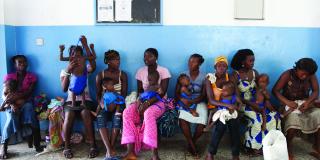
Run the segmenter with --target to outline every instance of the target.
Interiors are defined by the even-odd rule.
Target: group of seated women
[[[238,160],[241,146],[251,155],[262,155],[262,140],[270,130],[282,130],[287,139],[289,157],[293,160],[292,141],[298,132],[315,135],[312,155],[320,159],[320,109],[316,107],[315,102],[318,98],[319,90],[318,81],[316,76],[317,66],[316,62],[310,58],[301,58],[295,64],[293,68],[282,73],[272,89],[272,93],[279,102],[278,107],[270,101],[271,95],[268,90],[269,78],[267,74],[260,74],[254,68],[255,57],[253,51],[249,49],[241,49],[236,52],[230,63],[225,56],[217,56],[213,62],[212,72],[205,74],[199,70],[205,59],[199,54],[192,54],[188,61],[188,70],[181,72],[177,81],[174,96],[176,104],[176,108],[179,112],[179,125],[187,141],[187,149],[193,156],[198,157],[197,141],[205,131],[211,131],[211,138],[206,159],[210,160],[214,158],[217,153],[219,143],[224,133],[228,128],[231,141],[232,158]],[[158,136],[157,121],[167,110],[166,106],[167,92],[171,75],[168,69],[158,64],[158,51],[154,48],[147,48],[144,53],[144,66],[137,71],[135,77],[137,81],[137,100],[125,107],[124,99],[128,94],[128,76],[120,67],[120,54],[114,50],[105,51],[104,63],[108,66],[96,75],[96,99],[91,99],[89,91],[88,78],[96,70],[95,52],[93,43],[88,46],[85,36],[80,38],[82,46],[69,47],[69,62],[66,68],[61,71],[60,76],[62,90],[68,94],[64,107],[65,117],[63,126],[64,142],[63,155],[69,159],[73,157],[73,153],[70,141],[73,123],[76,116],[82,117],[85,128],[86,141],[89,145],[89,159],[98,156],[92,122],[96,116],[97,126],[106,149],[106,158],[114,158],[118,156],[115,148],[117,137],[122,128],[121,144],[127,146],[127,153],[120,159],[137,159],[137,155],[142,148],[152,150],[152,159],[156,160],[160,159],[158,152]],[[24,55],[16,55],[12,59],[15,68],[15,72],[5,75],[4,82],[3,102],[0,109],[6,113],[6,121],[2,130],[0,156],[1,160],[8,158],[8,141],[10,137],[21,132],[24,137],[28,137],[29,147],[33,147],[32,142],[38,152],[41,152],[39,122],[36,117],[31,99],[32,94],[36,86],[37,78],[35,74],[27,71],[28,61]],[[190,124],[196,124],[195,131],[191,131]],[[82,80],[82,90],[76,85]],[[230,66],[234,71],[227,73]],[[65,48],[60,46],[61,54]],[[83,61],[90,61],[84,65]],[[84,49],[87,55],[82,54]],[[111,126],[107,124],[111,121]]]

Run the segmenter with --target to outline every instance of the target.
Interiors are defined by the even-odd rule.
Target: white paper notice
[[[98,8],[97,6],[98,13],[97,11],[98,17],[98,21],[109,21],[113,22],[114,20],[114,13],[113,0],[98,0]]]
[[[116,0],[115,3],[115,20],[118,21],[130,21],[132,20],[132,16],[131,12],[132,8],[132,0]]]

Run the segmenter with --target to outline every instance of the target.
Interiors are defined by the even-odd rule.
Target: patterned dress
[[[266,130],[264,131],[261,130],[262,120],[262,116],[261,114],[254,111],[248,106],[244,106],[239,110],[243,113],[247,123],[245,134],[245,140],[244,142],[246,147],[253,149],[257,149],[258,150],[262,148],[262,140],[263,138],[270,130],[275,129],[279,130],[281,126],[279,118],[279,114],[275,112],[270,112],[267,108],[266,113],[267,118],[266,123]],[[256,90],[255,76],[255,72],[253,70],[253,77],[252,81],[248,81],[244,80],[241,79],[239,74],[237,71],[238,83],[238,88],[240,92],[242,98],[248,101],[255,102]],[[259,104],[259,107],[264,107],[264,104]]]

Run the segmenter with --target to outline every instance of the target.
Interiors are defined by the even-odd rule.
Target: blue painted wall
[[[174,77],[170,80],[169,91],[169,95],[172,96],[173,91],[177,75],[182,71],[187,70],[187,59],[193,53],[201,53],[205,58],[205,62],[201,69],[205,72],[211,72],[213,69],[213,59],[218,55],[226,55],[230,60],[232,56],[238,49],[245,48],[250,48],[256,53],[256,64],[255,68],[260,72],[270,74],[272,86],[281,72],[293,66],[295,61],[303,57],[311,57],[319,62],[320,44],[320,28],[290,28],[268,27],[225,27],[203,26],[66,26],[42,27],[20,26],[21,27],[10,28],[8,33],[12,34],[16,34],[16,49],[17,53],[23,53],[27,55],[29,59],[30,65],[29,69],[34,72],[39,76],[39,83],[37,88],[37,92],[46,92],[51,97],[59,95],[64,95],[60,89],[59,76],[60,70],[65,67],[67,63],[58,61],[59,50],[58,48],[59,44],[66,44],[66,46],[76,43],[80,35],[86,35],[89,43],[94,43],[98,57],[97,62],[97,70],[90,79],[92,93],[94,96],[94,76],[105,67],[103,60],[104,52],[109,49],[114,49],[119,51],[121,55],[121,68],[128,73],[129,79],[129,91],[136,90],[136,81],[134,77],[136,70],[143,65],[143,53],[146,48],[151,47],[157,48],[159,52],[159,64],[168,67]],[[35,46],[35,39],[39,37],[44,38],[45,44],[42,46]],[[14,55],[10,51],[8,56]]]
[[[5,44],[6,46],[5,39],[5,27],[4,25],[0,25],[0,76],[2,77],[6,74],[7,70],[6,59],[7,55],[6,57],[6,48]],[[2,88],[1,89],[2,91]]]

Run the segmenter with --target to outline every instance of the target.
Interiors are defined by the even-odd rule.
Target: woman
[[[164,106],[163,102],[159,101],[152,99],[154,100],[144,102],[139,106],[137,106],[137,103],[133,103],[123,111],[123,131],[121,143],[127,145],[127,153],[123,159],[137,159],[136,153],[140,151],[141,147],[144,146],[152,149],[152,159],[156,160],[160,159],[158,153],[158,144],[157,127],[156,120],[164,113],[165,109],[157,106]],[[136,74],[138,90],[139,95],[148,89],[149,83],[148,78],[148,74],[157,71],[159,74],[159,84],[161,88],[162,92],[161,97],[164,97],[166,94],[169,82],[171,75],[167,68],[165,68],[157,64],[158,55],[158,51],[153,48],[148,48],[144,53],[144,61],[146,66],[139,69]],[[145,111],[143,115],[143,123],[140,128],[140,117],[138,112],[138,108]]]
[[[41,152],[43,150],[40,144],[41,137],[40,136],[40,132],[39,123],[36,116],[32,102],[32,98],[31,97],[35,87],[37,80],[36,75],[32,73],[27,71],[28,64],[27,59],[24,55],[17,55],[11,58],[13,63],[14,63],[14,67],[16,71],[13,73],[7,74],[4,79],[4,83],[13,80],[17,81],[17,92],[7,95],[6,100],[8,104],[12,104],[16,102],[16,100],[21,100],[25,101],[21,108],[16,109],[9,108],[5,110],[6,114],[6,121],[2,132],[1,143],[2,144],[0,152],[0,159],[7,159],[8,157],[7,151],[8,147],[8,142],[10,137],[15,134],[20,133],[24,136],[27,136],[29,141],[29,147],[33,148],[32,147],[32,140],[34,141],[34,145],[37,152]]]
[[[211,112],[215,111],[217,107],[215,106],[224,106],[228,107],[237,108],[237,107],[232,105],[219,102],[222,91],[222,86],[225,82],[229,81],[229,75],[227,72],[228,66],[228,62],[226,57],[222,56],[218,56],[215,60],[214,67],[216,71],[215,73],[208,73],[205,82],[206,91],[208,102],[208,108],[212,110]],[[239,159],[240,143],[239,122],[238,118],[236,119],[230,119],[225,125],[219,121],[215,122],[216,127],[212,131],[211,141],[206,159],[210,160],[214,159],[214,156],[217,152],[219,143],[225,131],[228,126],[231,137],[232,152],[233,160]],[[211,122],[211,115],[208,123]],[[214,113],[209,113],[212,114]]]
[[[190,106],[190,104],[197,104],[196,111],[199,115],[198,117],[194,117],[191,113],[185,110],[179,110],[179,124],[188,143],[188,151],[195,156],[199,156],[195,145],[197,140],[201,137],[202,133],[207,121],[207,109],[206,104],[202,101],[205,95],[205,91],[203,87],[203,83],[205,79],[205,74],[200,72],[200,67],[204,60],[202,56],[198,54],[194,54],[189,57],[188,65],[189,71],[182,72],[188,76],[189,76],[192,88],[192,97],[196,97],[195,99],[189,100],[180,96],[180,91],[181,85],[177,82],[175,94],[176,99],[181,100],[186,106]],[[190,123],[193,123],[197,125],[196,128],[195,133],[193,137],[190,129]]]
[[[73,123],[76,116],[80,114],[84,124],[86,139],[87,142],[90,143],[90,148],[88,156],[90,158],[96,157],[98,153],[95,142],[92,121],[92,117],[90,112],[95,106],[90,96],[88,85],[88,79],[86,87],[84,91],[85,97],[85,106],[80,105],[82,100],[82,95],[76,97],[76,105],[74,108],[71,104],[72,100],[72,92],[67,88],[69,88],[71,72],[75,68],[79,65],[76,60],[77,59],[73,59],[68,65],[66,69],[62,70],[60,76],[61,86],[63,91],[69,93],[64,107],[65,109],[65,120],[63,125],[63,129],[65,141],[65,146],[63,152],[64,156],[69,159],[73,158],[73,153],[71,149],[70,143],[71,133],[73,127]],[[87,39],[83,36],[80,38],[82,45],[86,51],[86,53],[91,54],[91,53],[95,55],[94,48],[93,44],[90,45],[92,52],[90,50],[87,44]],[[95,59],[89,60],[89,64],[87,66],[87,70],[88,74],[93,73],[96,67]],[[82,49],[79,45],[77,48]]]
[[[233,57],[231,62],[231,66],[234,70],[231,81],[232,80],[237,87],[238,94],[245,106],[240,109],[244,114],[247,123],[245,135],[245,146],[249,151],[250,155],[256,156],[262,154],[262,139],[265,135],[266,132],[261,130],[262,126],[262,114],[264,113],[264,109],[260,108],[256,101],[256,79],[259,75],[257,71],[253,68],[255,59],[253,51],[249,49],[242,49],[237,51],[237,53]],[[268,124],[277,124],[276,120],[274,118],[266,122],[266,126],[277,126]]]
[[[108,65],[108,67],[104,70],[98,73],[96,77],[96,88],[97,102],[100,102],[102,97],[103,92],[102,83],[102,79],[107,78],[111,78],[114,82],[114,87],[115,91],[123,97],[127,97],[127,89],[128,83],[127,74],[119,69],[120,65],[120,56],[118,52],[114,50],[110,50],[106,52],[105,51],[104,63]],[[104,110],[100,110],[100,111],[97,116],[98,128],[103,141],[105,146],[107,150],[106,157],[108,158],[112,157],[116,154],[114,149],[116,140],[122,125],[122,119],[119,119],[114,116],[115,113],[107,112]],[[112,126],[111,141],[109,138],[109,134],[107,128],[107,121],[112,121]]]
[[[292,146],[292,140],[299,130],[300,132],[307,134],[316,133],[316,140],[313,146],[314,151],[312,155],[316,156],[319,160],[320,156],[320,109],[315,107],[312,103],[318,98],[319,92],[319,86],[317,78],[315,74],[318,67],[316,63],[313,59],[309,58],[302,58],[296,62],[294,67],[282,73],[278,80],[273,88],[273,93],[283,106],[285,106],[289,109],[296,110],[297,108],[299,112],[293,111],[287,115],[284,119],[284,131],[286,136],[288,148],[289,156],[290,159],[293,159]]]

